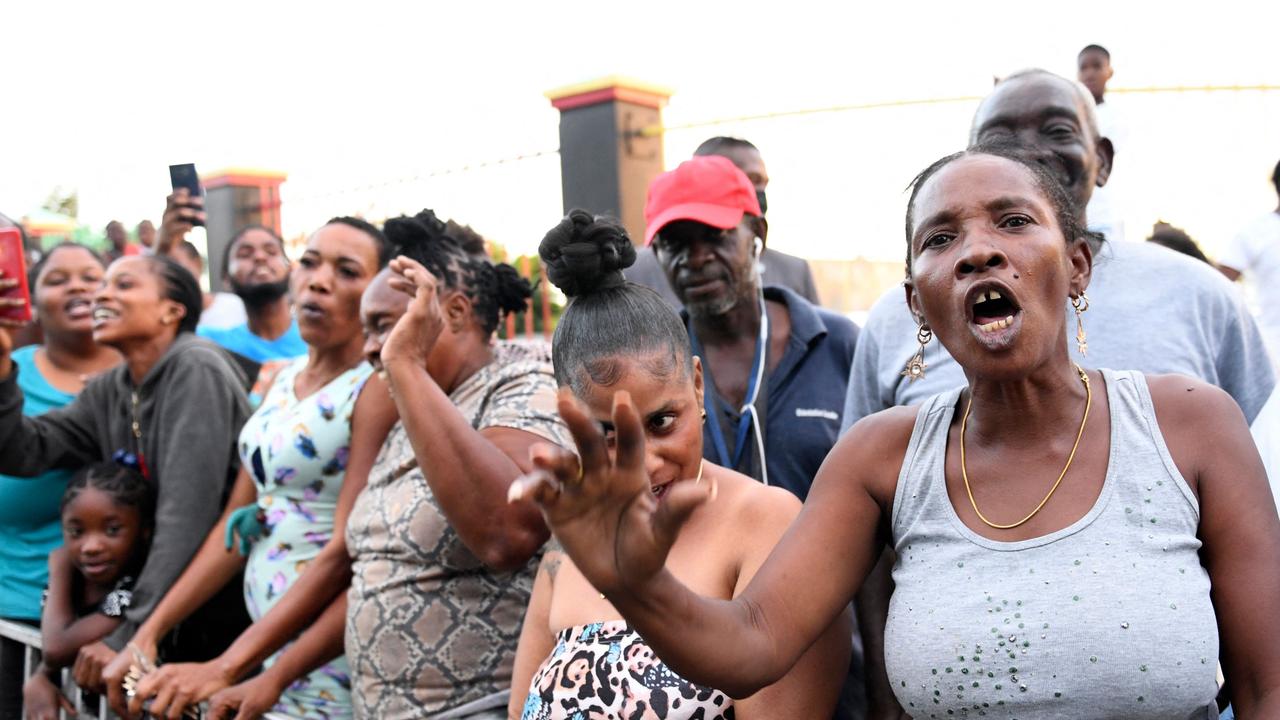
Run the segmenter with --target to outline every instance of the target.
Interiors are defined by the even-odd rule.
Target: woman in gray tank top
[[[517,482],[512,495],[535,499],[571,559],[673,670],[688,679],[743,697],[779,677],[847,605],[886,541],[899,552],[884,649],[891,684],[906,713],[916,718],[992,717],[1005,718],[1205,719],[1216,717],[1216,667],[1220,656],[1239,717],[1280,718],[1280,524],[1256,449],[1238,406],[1224,392],[1192,378],[1079,369],[1068,351],[1068,332],[1086,351],[1085,329],[1064,327],[1063,304],[1072,299],[1084,311],[1093,258],[1070,198],[1046,168],[1002,148],[977,148],[940,160],[917,178],[908,207],[908,300],[926,342],[934,335],[965,370],[968,385],[915,407],[894,408],[862,420],[838,443],[819,472],[804,509],[744,593],[731,602],[702,598],[673,578],[661,562],[692,507],[715,500],[715,488],[683,482],[655,502],[646,490],[644,437],[628,396],[616,395],[612,445],[571,399],[559,405],[580,453],[550,453],[537,463],[542,472]],[[903,372],[927,372],[927,351]]]

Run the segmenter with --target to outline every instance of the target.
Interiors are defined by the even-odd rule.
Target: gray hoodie
[[[157,493],[155,528],[148,557],[134,587],[133,601],[120,628],[107,638],[108,645],[119,648],[129,639],[184,570],[221,513],[225,495],[239,466],[237,436],[249,413],[243,374],[222,350],[208,341],[186,333],[179,335],[135,389],[126,366],[122,364],[91,380],[71,404],[39,416],[24,417],[16,370],[0,382],[0,472],[18,476],[32,476],[53,468],[75,468],[109,459],[116,450],[140,451]],[[135,415],[142,436],[139,441],[133,430]]]

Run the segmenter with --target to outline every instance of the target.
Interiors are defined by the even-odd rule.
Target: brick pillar
[[[661,109],[672,94],[672,90],[614,76],[548,91],[545,95],[560,112],[560,150],[564,212],[577,207],[620,219],[635,242],[642,242],[644,235],[643,211],[649,182],[663,170],[663,133],[639,134],[645,128],[660,128],[662,124]]]
[[[223,250],[234,234],[246,225],[259,224],[273,229],[278,235],[281,231],[279,186],[287,179],[286,173],[260,170],[229,169],[202,176],[201,182],[205,192],[205,205],[207,218],[208,268],[210,287],[215,290],[224,290],[222,260]]]

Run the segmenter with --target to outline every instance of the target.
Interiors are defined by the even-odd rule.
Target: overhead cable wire
[[[673,125],[644,127],[631,131],[632,136],[645,137],[655,137],[664,133],[734,123],[843,112],[916,106],[979,102],[984,95],[914,99],[907,99],[855,104],[847,104],[805,109],[779,111],[690,122]],[[1238,92],[1255,91],[1259,92],[1280,91],[1280,85],[1257,84],[1252,85],[1155,86],[1126,88],[1108,88],[1107,94],[1146,94],[1200,92]]]
[[[511,156],[507,157],[417,173],[413,175],[398,177],[362,185],[345,187],[298,197],[286,197],[281,199],[290,203],[304,203],[316,200],[383,189],[391,186],[425,181],[434,178],[460,174],[472,171],[512,164],[523,161],[560,154],[557,148]]]
[[[839,105],[753,114],[704,120],[665,126],[650,126],[633,130],[626,134],[634,137],[656,137],[665,133],[735,123],[855,111],[979,102],[984,96],[968,95],[936,98],[922,98]],[[439,169],[357,186],[352,186],[296,197],[281,198],[292,203],[306,203],[321,199],[372,191],[396,185],[412,183],[559,154],[560,150],[556,148],[452,167]],[[1254,84],[1250,85],[1215,85],[1130,87],[1108,88],[1107,93],[1130,95],[1183,93],[1236,92],[1267,92],[1280,91],[1280,85]]]

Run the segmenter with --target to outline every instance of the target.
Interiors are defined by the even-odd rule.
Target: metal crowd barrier
[[[24,682],[33,675],[40,662],[41,637],[38,629],[12,622],[0,620],[0,636],[24,645],[23,678]],[[71,678],[69,669],[62,669],[60,686],[63,692],[75,707],[75,715],[69,714],[63,709],[59,714],[60,720],[107,720],[117,718],[108,708],[105,697],[100,697],[95,708],[87,707],[80,690]]]
[[[96,707],[89,707],[80,689],[71,678],[70,669],[62,669],[60,679],[60,686],[64,694],[72,703],[75,709],[74,715],[60,709],[59,720],[120,720],[119,716],[109,710],[105,696],[98,696]],[[23,677],[24,682],[33,675],[41,660],[40,654],[42,643],[39,630],[26,625],[0,620],[0,637],[24,644]],[[263,720],[289,720],[286,716],[275,713],[268,713],[263,716]]]

